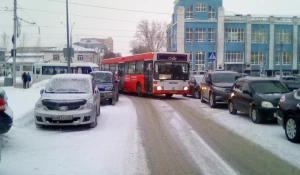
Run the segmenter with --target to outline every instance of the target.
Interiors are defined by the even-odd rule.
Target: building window
[[[53,55],[53,60],[55,61],[59,61],[60,59],[59,60],[59,55]]]
[[[238,63],[236,62],[240,63],[243,63],[244,58],[244,54],[243,52],[229,51],[230,52],[226,52],[225,58],[226,62],[231,63]]]
[[[191,42],[193,39],[193,29],[191,28],[186,28],[186,40],[187,42]]]
[[[266,43],[267,41],[267,31],[262,29],[255,29],[257,30],[252,30],[252,38],[251,36],[252,43]]]
[[[198,12],[206,12],[207,11],[206,8],[206,4],[200,3],[199,2],[196,6],[196,7],[195,11]]]
[[[261,65],[259,64],[264,63],[265,65],[266,59],[266,53],[264,52],[252,52],[251,55],[251,64],[257,65]]]
[[[197,52],[196,55],[195,63],[196,69],[196,71],[205,71],[205,52]]]
[[[208,14],[209,19],[215,19],[215,12],[214,7],[213,9],[210,5],[208,9],[208,11],[209,9]]]
[[[83,55],[78,55],[78,61],[82,61],[83,59]]]
[[[280,61],[282,57],[282,64],[285,65],[290,65],[291,63],[291,54],[288,52],[277,52],[275,60],[275,64],[278,65],[280,65]]]
[[[282,43],[283,44],[291,44],[292,42],[292,36],[291,32],[290,32],[286,30],[277,30],[276,35],[276,43],[278,44]]]
[[[173,43],[176,44],[177,42],[177,30],[172,31],[174,32],[173,35]]]
[[[208,31],[208,41],[211,42],[215,42],[215,29],[213,28],[209,28]]]
[[[187,55],[188,53],[190,64],[191,71],[193,68],[192,64],[193,66],[192,55],[194,53],[190,52],[186,52]]]
[[[228,28],[226,29],[225,30],[225,41],[228,42],[244,42],[244,29],[240,28]]]
[[[204,28],[196,28],[196,32],[195,30],[196,34],[196,39],[194,39],[198,42],[205,42],[206,40],[206,29]]]
[[[188,7],[186,11],[186,19],[193,19],[193,5],[192,5]]]

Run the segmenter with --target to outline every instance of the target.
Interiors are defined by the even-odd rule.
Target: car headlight
[[[220,91],[225,91],[225,88],[218,87],[214,87],[215,90]]]
[[[185,92],[187,89],[188,91],[188,87],[184,87]]]
[[[88,100],[86,104],[84,106],[85,109],[93,109],[94,106],[93,101],[91,98],[90,100]]]
[[[113,89],[113,87],[107,87],[106,86],[105,91],[112,91]]]
[[[273,108],[274,107],[272,103],[265,101],[264,100],[261,104],[262,107],[267,108]]]
[[[44,105],[42,104],[40,100],[36,103],[35,108],[38,109],[43,109]]]
[[[161,89],[162,91],[162,87],[160,86],[158,86],[157,89],[158,90],[160,91]]]

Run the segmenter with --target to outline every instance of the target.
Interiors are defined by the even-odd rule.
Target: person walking
[[[28,71],[27,76],[27,88],[29,88],[30,87],[31,77],[30,73]]]
[[[22,75],[23,84],[23,88],[26,89],[27,80],[28,78],[26,73],[25,71]]]

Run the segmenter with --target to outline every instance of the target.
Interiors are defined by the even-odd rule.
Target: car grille
[[[230,89],[225,89],[224,92],[226,93],[230,93]]]
[[[66,101],[50,100],[43,100],[42,103],[48,110],[52,110],[63,111],[77,110],[81,108],[80,107],[86,103],[86,100],[74,100]]]
[[[73,120],[59,121],[53,121],[51,117],[47,117],[45,118],[46,122],[51,123],[71,123],[80,121],[80,117],[74,117]]]

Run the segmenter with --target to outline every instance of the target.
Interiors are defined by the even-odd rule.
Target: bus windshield
[[[161,62],[157,61],[156,63],[155,61],[155,68],[154,77],[155,79],[164,80],[188,80],[189,78],[189,64],[185,62]]]

